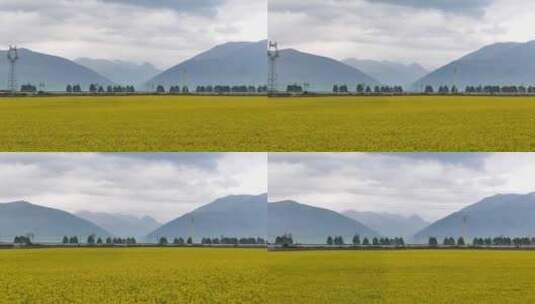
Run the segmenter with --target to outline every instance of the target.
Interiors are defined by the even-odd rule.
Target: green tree
[[[360,245],[361,243],[360,237],[357,233],[353,238],[353,245]]]
[[[162,246],[166,246],[168,245],[168,241],[166,237],[161,237],[159,241],[159,245]]]

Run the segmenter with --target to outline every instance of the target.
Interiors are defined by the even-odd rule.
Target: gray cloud
[[[395,61],[403,63],[419,63],[430,69],[436,68],[489,44],[506,41],[526,41],[534,38],[531,12],[535,7],[535,3],[527,0],[426,1],[362,0],[333,0],[329,1],[311,0],[307,1],[289,0],[271,0],[269,4],[269,33],[270,39],[279,41],[280,46],[298,49],[339,59],[351,58]]]
[[[205,14],[206,13],[213,14],[216,12],[216,8],[225,2],[224,0],[103,0],[104,2],[119,3],[131,5],[136,5],[145,7],[150,8],[164,8],[173,9],[179,11],[188,12],[192,12]]]
[[[38,204],[73,212],[81,210],[127,214],[139,216],[148,215],[155,217],[163,222],[190,211],[217,198],[231,194],[259,194],[267,191],[266,155],[261,153],[204,153],[146,154],[42,153],[0,153],[0,202],[26,200]]]
[[[264,39],[267,35],[267,24],[266,0],[244,1],[240,0],[168,1],[111,1],[91,0],[69,1],[44,0],[38,1],[28,0],[14,1],[0,0],[0,49],[12,44],[38,51],[73,59],[81,57],[111,59],[118,59],[136,62],[150,62],[161,68],[167,68],[221,43],[240,40],[252,41]]]
[[[400,6],[405,6],[420,9],[435,9],[443,11],[464,14],[475,14],[480,15],[484,13],[484,9],[492,4],[493,0],[468,0],[470,1],[462,0],[367,0],[368,2],[373,3],[385,3]]]
[[[427,219],[434,220],[476,202],[485,197],[499,193],[528,193],[535,191],[535,180],[532,172],[535,172],[535,154],[517,154],[499,153],[495,154],[465,153],[441,154],[419,153],[397,154],[377,153],[373,154],[359,153],[295,153],[291,154],[278,153],[269,155],[269,195],[270,201],[290,199],[317,206],[340,211],[351,209],[362,211],[386,212],[407,215],[417,214]]]

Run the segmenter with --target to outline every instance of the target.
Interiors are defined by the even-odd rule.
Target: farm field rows
[[[135,249],[74,249],[0,250],[0,285],[2,289],[1,304],[38,303],[48,304],[69,303],[258,303],[266,303],[265,294],[267,276],[264,250],[252,249],[186,249],[139,248]]]
[[[509,303],[533,303],[535,299],[535,255],[530,251],[496,251],[454,250],[348,251],[269,252],[252,249],[132,248],[128,249],[64,249],[8,250],[0,251],[0,286],[4,286],[0,303],[218,303]]]
[[[276,286],[270,289],[275,291],[270,297],[273,303],[428,303],[432,304],[445,303],[494,303],[498,304],[511,303],[534,303],[535,297],[533,286],[535,282],[535,256],[534,252],[518,251],[427,250],[419,251],[321,251],[299,252],[278,252],[270,255],[270,274],[278,278]]]
[[[469,97],[447,96],[359,97],[330,97],[296,98],[171,96],[133,96],[129,97],[57,97],[0,99],[0,150],[5,151],[115,151],[204,151],[421,151],[535,151],[535,97]]]

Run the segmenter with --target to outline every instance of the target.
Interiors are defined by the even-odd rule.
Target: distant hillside
[[[166,237],[170,239],[177,237],[181,237],[186,238],[190,236],[199,241],[202,237],[209,237],[213,238],[222,236],[233,237],[266,237],[267,194],[254,196],[252,195],[234,195],[218,199],[193,211],[167,223],[151,233],[147,237],[148,240],[155,241],[162,237]]]
[[[277,66],[278,80],[278,84],[284,89],[286,85],[296,83],[301,84],[308,83],[310,91],[331,91],[334,84],[347,84],[351,90],[354,90],[359,83],[370,85],[375,85],[380,83],[376,80],[357,69],[341,62],[330,58],[301,52],[293,49],[287,49],[280,52],[280,59]]]
[[[420,65],[416,63],[410,64],[404,64],[395,62],[387,61],[363,60],[349,58],[342,61],[346,64],[358,69],[370,76],[376,79],[383,84],[390,85],[400,85],[404,86],[409,85],[426,75],[428,71]]]
[[[12,241],[15,236],[20,235],[24,235],[28,233],[33,233],[35,241],[54,242],[60,242],[64,235],[81,237],[84,242],[91,233],[102,237],[110,235],[105,230],[88,221],[63,211],[39,206],[23,201],[0,204],[0,240]]]
[[[342,213],[344,215],[360,222],[381,234],[381,235],[389,237],[401,237],[410,238],[417,232],[430,224],[419,217],[415,215],[408,217],[395,214],[386,213],[364,212],[360,212],[349,210]]]
[[[497,43],[484,47],[434,71],[416,82],[413,87],[418,88],[427,85],[439,86],[440,85],[457,85],[460,89],[464,89],[467,85],[519,85],[524,84],[526,85],[535,83],[535,41],[531,41],[526,43]]]
[[[144,237],[149,233],[158,228],[161,224],[151,217],[147,216],[140,218],[134,216],[118,214],[100,213],[86,211],[76,212],[76,215],[98,225],[106,230],[114,236],[126,238],[127,237],[135,237],[139,239]]]
[[[179,64],[165,71],[148,81],[147,83],[168,85],[186,84],[192,87],[199,85],[214,85],[218,84],[227,85],[238,85],[242,84],[261,85],[265,85],[267,81],[266,42],[263,41],[259,42],[232,42],[220,45],[213,48]]]
[[[531,236],[535,236],[535,193],[531,193],[526,195],[512,194],[501,194],[486,198],[477,203],[452,214],[430,225],[416,234],[415,238],[419,240],[425,241],[431,236],[440,238],[464,236],[469,238],[470,240],[474,237],[483,237],[506,236],[512,237]]]
[[[220,45],[187,60],[151,79],[149,83],[154,84],[173,85],[186,83],[190,86],[224,84],[228,85],[245,84],[263,85],[267,84],[268,71],[266,41],[257,42],[233,42]],[[285,89],[288,84],[298,83],[302,85],[307,82],[310,86],[308,90],[331,90],[334,84],[347,84],[353,87],[358,83],[377,84],[378,82],[358,70],[336,60],[301,52],[292,49],[280,50],[280,58],[277,65],[278,84],[281,89]]]
[[[139,85],[144,83],[158,74],[162,72],[150,63],[139,64],[126,61],[84,58],[74,60],[79,64],[93,70],[118,84],[127,85]]]
[[[30,83],[39,87],[40,83],[44,85],[46,90],[53,90],[64,91],[67,84],[79,84],[87,90],[91,83],[95,83],[103,85],[107,85],[112,83],[111,81],[98,73],[67,59],[55,56],[39,53],[26,49],[19,49],[19,55],[20,59],[17,63],[16,73],[19,86],[23,84]],[[7,79],[9,66],[7,59],[7,51],[0,51],[0,88],[7,89]]]
[[[378,236],[379,234],[361,223],[333,211],[301,204],[293,201],[283,201],[268,204],[268,231],[270,240],[287,233],[291,233],[295,242],[309,244],[324,244],[328,236],[343,236],[346,243],[351,243],[354,235],[358,234],[362,237],[369,237]]]

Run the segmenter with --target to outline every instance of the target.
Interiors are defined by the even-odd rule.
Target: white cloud
[[[340,59],[351,57],[362,59],[389,60],[407,63],[418,62],[431,68],[440,66],[490,43],[508,41],[524,41],[535,39],[533,30],[535,23],[531,13],[535,8],[535,3],[526,0],[430,1],[411,0],[407,1],[332,0],[326,1],[270,0],[269,35],[271,39],[278,40],[282,47],[291,47]]]
[[[535,191],[535,154],[512,154],[508,153],[486,154],[469,153],[439,154],[367,154],[363,153],[303,154],[283,154],[270,154],[269,165],[269,196],[271,201],[290,199],[304,203],[340,211],[351,209],[362,211],[387,212],[408,215],[417,214],[431,220],[440,218],[489,196],[499,193],[527,193]]]
[[[16,44],[23,47],[72,59],[80,57],[118,59],[140,62],[151,62],[162,68],[170,67],[219,43],[237,40],[262,40],[267,36],[267,21],[266,0],[243,1],[239,0],[209,1],[202,1],[202,6],[189,1],[183,5],[176,1],[182,9],[174,9],[169,3],[174,1],[158,1],[149,6],[145,0],[145,5],[128,4],[123,1],[82,0],[78,1],[60,0],[28,0],[12,1],[0,0],[0,45]]]
[[[105,154],[71,153],[62,154],[46,153],[0,153],[0,202],[27,200],[34,203],[73,212],[84,210],[139,215],[150,215],[162,221],[167,221],[220,197],[232,194],[258,194],[267,192],[267,182],[266,153],[251,153],[147,154]]]

